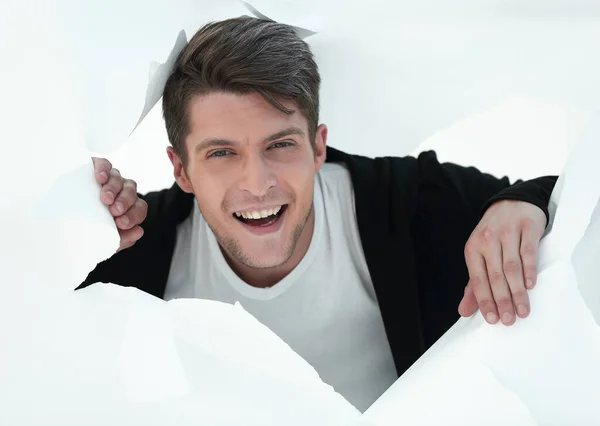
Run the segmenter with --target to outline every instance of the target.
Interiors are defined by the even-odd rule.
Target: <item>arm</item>
[[[169,233],[161,232],[160,212],[165,203],[167,190],[152,192],[145,195],[137,194],[140,199],[147,203],[148,208],[147,215],[139,226],[144,230],[143,237],[129,247],[118,251],[108,259],[98,264],[78,289],[84,288],[92,284],[102,282],[135,287],[161,298],[164,291],[157,283],[162,277],[165,283],[168,276],[168,267],[171,263],[165,264],[163,259],[165,254],[174,243],[174,232],[172,244],[169,237]]]
[[[556,183],[558,176],[546,176],[526,181],[519,180],[511,184],[507,177],[498,178],[489,174],[484,173],[473,167],[465,167],[450,163],[440,163],[437,159],[435,153],[430,151],[419,155],[418,160],[420,187],[420,192],[422,196],[422,208],[438,207],[440,200],[435,196],[444,195],[448,200],[457,197],[461,204],[468,209],[468,213],[480,219],[491,205],[499,201],[505,200],[524,201],[539,207],[544,213],[548,219],[548,206],[553,188]]]
[[[538,206],[544,214],[540,217],[547,217],[549,199],[557,178],[552,176],[539,178],[524,182],[519,181],[511,185],[508,178],[497,178],[471,167],[464,167],[451,163],[441,164],[432,151],[420,155],[417,160],[417,203],[413,217],[412,230],[415,247],[420,285],[420,294],[423,310],[423,320],[430,335],[424,337],[432,343],[447,330],[458,318],[457,308],[462,299],[470,277],[469,269],[465,261],[465,248],[475,229],[492,206],[498,206],[500,201],[512,200],[525,202],[529,206]]]
[[[159,297],[163,296],[170,268],[170,264],[176,237],[176,228],[189,214],[193,205],[193,197],[182,192],[176,184],[169,189],[142,195],[135,192],[135,182],[121,178],[117,171],[113,170],[108,160],[95,160],[97,180],[102,185],[101,199],[109,208],[114,217],[121,236],[121,247],[112,257],[98,264],[78,288],[83,288],[95,283],[102,282],[134,287]],[[120,200],[125,202],[126,206],[132,206],[127,210],[128,222],[125,226],[122,221],[123,213],[116,210],[116,203]],[[134,188],[123,201],[120,188],[125,187]],[[110,183],[100,176],[101,172],[111,176]],[[109,191],[118,195],[107,197]]]

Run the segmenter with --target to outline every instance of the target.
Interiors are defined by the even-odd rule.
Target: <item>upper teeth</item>
[[[256,219],[265,218],[272,215],[276,214],[280,211],[281,207],[281,206],[273,208],[258,211],[244,212],[235,212],[235,216],[242,217],[246,219]]]

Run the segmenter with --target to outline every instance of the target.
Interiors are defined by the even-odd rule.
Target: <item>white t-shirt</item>
[[[217,240],[203,218],[196,203],[192,215],[177,228],[177,240],[164,299],[183,298],[199,298],[231,303],[239,302],[243,308],[272,330],[294,350],[315,368],[324,382],[330,385],[361,411],[365,410],[398,378],[362,248],[356,220],[353,189],[349,173],[343,165],[326,163],[316,177],[314,194],[315,226],[312,239],[306,255],[291,273],[271,288],[258,288],[250,286],[240,279],[229,266],[220,249]]]

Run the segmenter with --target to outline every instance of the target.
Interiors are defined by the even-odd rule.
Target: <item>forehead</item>
[[[280,131],[284,128],[295,126],[307,131],[307,121],[293,101],[280,101],[285,107],[296,112],[290,114],[286,114],[278,110],[261,96],[255,93],[242,95],[218,92],[194,97],[191,101],[188,109],[189,119],[189,139],[196,142],[204,138],[220,138],[242,142],[251,142],[261,140],[266,136]]]

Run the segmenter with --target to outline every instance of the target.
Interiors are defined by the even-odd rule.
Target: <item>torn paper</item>
[[[359,417],[359,412],[321,379],[307,363],[241,307],[196,300],[169,303],[132,288],[101,283],[73,292],[96,264],[113,255],[119,246],[119,235],[109,211],[100,201],[100,186],[95,182],[91,152],[107,154],[121,144],[158,100],[172,63],[189,35],[209,21],[238,16],[247,11],[241,3],[141,1],[77,2],[70,0],[52,2],[11,0],[4,7],[12,13],[0,16],[2,40],[12,40],[10,45],[0,44],[0,52],[5,59],[0,84],[3,93],[2,116],[7,119],[0,129],[5,165],[2,169],[0,271],[3,293],[0,304],[0,339],[3,343],[0,359],[0,424],[17,426],[50,425],[70,426],[189,425],[345,425]],[[144,149],[135,155],[139,162]]]
[[[278,21],[285,24],[292,26],[296,32],[296,34],[302,39],[304,39],[318,33],[308,29],[295,26],[290,22]],[[277,20],[271,18],[265,15],[259,11],[253,6],[248,2],[241,0],[242,4],[251,12],[254,17],[266,20],[273,21],[277,21]]]
[[[8,296],[2,300],[0,337],[5,344],[0,359],[0,424],[20,426],[38,425],[91,426],[144,424],[149,426],[210,424],[214,426],[238,424],[253,425],[347,425],[361,414],[330,386],[322,382],[316,371],[277,336],[239,306],[203,300],[174,300],[167,302],[136,289],[99,283],[78,291],[72,291],[100,261],[111,256],[118,246],[118,235],[113,219],[99,200],[99,186],[94,180],[92,161],[88,164],[62,176],[25,222],[36,235],[28,250],[17,254],[23,270],[20,275],[3,276]],[[27,297],[18,297],[21,290]]]
[[[104,284],[96,284],[27,313],[28,320],[17,325],[22,331],[27,328],[27,339],[9,341],[2,353],[0,395],[0,424],[20,426],[30,425],[93,426],[142,424],[152,426],[205,424],[215,426],[243,425],[345,426],[356,420],[361,414],[330,387],[322,383],[314,370],[271,332],[238,307],[221,303],[199,300],[165,302],[136,289]]]
[[[600,273],[600,216],[597,212],[600,192],[600,169],[594,165],[600,157],[600,115],[596,114],[591,120],[586,132],[575,147],[552,195],[552,203],[555,207],[551,232],[541,242],[537,286],[530,293],[532,312],[529,317],[510,327],[487,324],[479,313],[468,319],[461,319],[404,374],[362,417],[361,425],[382,426],[402,424],[413,426],[437,424],[451,425],[510,424],[547,426],[573,424],[590,426],[600,424],[600,386],[600,331],[599,312],[600,288],[597,277]]]

